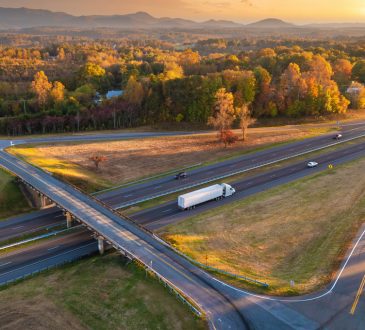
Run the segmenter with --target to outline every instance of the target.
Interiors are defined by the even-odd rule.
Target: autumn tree
[[[263,115],[268,114],[268,105],[270,101],[271,91],[271,82],[272,78],[269,72],[265,68],[259,66],[259,67],[255,68],[254,73],[256,80],[256,96],[254,104],[255,113],[256,117],[262,116]]]
[[[242,141],[246,141],[247,138],[248,128],[251,125],[255,122],[255,118],[252,118],[250,109],[248,104],[243,104],[243,105],[237,108],[236,109],[236,115],[239,120],[240,127],[242,132]]]
[[[170,61],[166,63],[165,63],[164,67],[163,78],[165,80],[169,80],[173,79],[182,78],[184,74],[183,69],[180,65],[175,62],[171,61]]]
[[[229,130],[225,130],[221,132],[220,133],[220,141],[224,144],[225,148],[229,145],[231,145],[235,143],[238,139],[238,138],[232,131],[228,129]]]
[[[100,168],[100,164],[103,162],[107,161],[107,157],[100,155],[94,155],[90,157],[89,160],[93,162],[94,165],[97,170]]]
[[[124,99],[130,103],[135,105],[139,105],[140,106],[143,100],[144,96],[144,90],[142,85],[141,82],[137,81],[136,77],[132,75],[129,79],[123,95]]]
[[[314,55],[312,59],[309,64],[309,75],[314,77],[317,81],[320,84],[324,86],[325,85],[330,81],[333,75],[333,70],[331,65],[323,56],[319,55]]]
[[[50,91],[52,87],[52,84],[48,81],[48,77],[46,75],[43,71],[38,71],[35,75],[31,85],[32,91],[36,94],[38,103],[38,105],[44,108],[48,100]]]
[[[234,102],[233,93],[227,92],[225,88],[220,88],[215,95],[216,100],[214,106],[213,112],[213,116],[209,117],[208,121],[208,125],[211,125],[219,131],[219,136],[221,141],[224,142],[222,139],[226,131],[230,129],[235,119],[235,115]]]
[[[352,79],[359,82],[364,83],[365,83],[365,60],[361,60],[357,62],[356,62],[352,69]]]
[[[50,96],[52,100],[56,103],[62,102],[64,100],[65,94],[65,87],[61,82],[57,81],[56,80],[53,84],[53,86],[50,92]]]
[[[340,90],[342,86],[343,91],[347,88],[351,80],[352,71],[352,67],[353,67],[350,61],[346,59],[338,59],[334,62],[333,67],[334,75],[334,79],[340,86]]]

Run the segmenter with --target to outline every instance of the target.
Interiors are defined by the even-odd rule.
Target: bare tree
[[[100,166],[101,163],[107,161],[107,157],[99,155],[96,155],[92,156],[88,159],[94,163],[96,169],[98,170]]]
[[[248,131],[248,127],[257,121],[251,116],[251,112],[249,108],[248,104],[244,104],[240,107],[236,109],[236,113],[240,121],[240,127],[242,131],[242,139],[244,142],[247,138]]]

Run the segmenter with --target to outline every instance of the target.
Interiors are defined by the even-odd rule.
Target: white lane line
[[[162,211],[162,213],[166,213],[172,210],[173,209],[169,209]]]
[[[158,189],[162,187],[161,185],[154,187],[154,190]]]
[[[11,229],[16,230],[24,227],[24,225],[20,225],[22,226],[18,226]]]
[[[64,217],[63,213],[62,215],[59,215],[54,218]]]
[[[1,267],[11,264],[13,262],[6,262],[8,263],[0,264],[0,268]]]
[[[51,251],[60,247],[60,245],[58,245],[54,247],[48,249],[48,251]]]
[[[127,197],[132,197],[134,195],[132,194],[128,194],[130,195],[125,195],[122,197],[129,198]]]

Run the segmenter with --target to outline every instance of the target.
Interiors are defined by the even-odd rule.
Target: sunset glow
[[[275,17],[298,23],[325,22],[365,22],[365,9],[363,0],[299,0],[295,1],[283,0],[176,0],[172,1],[168,0],[136,0],[132,1],[128,0],[109,0],[107,6],[96,0],[91,0],[87,2],[83,0],[66,0],[60,1],[34,0],[0,0],[0,6],[9,7],[22,7],[42,9],[47,9],[55,11],[62,11],[78,15],[103,14],[124,14],[139,11],[145,11],[157,17],[167,16],[174,17],[180,17],[197,20],[216,19],[227,19],[234,20],[238,22],[251,22],[255,20],[270,17]]]

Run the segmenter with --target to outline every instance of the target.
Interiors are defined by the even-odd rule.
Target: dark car
[[[185,172],[181,172],[177,174],[176,173],[175,178],[176,180],[183,179],[187,177],[187,173]]]
[[[333,139],[338,140],[342,138],[342,134],[336,134],[333,138]]]

